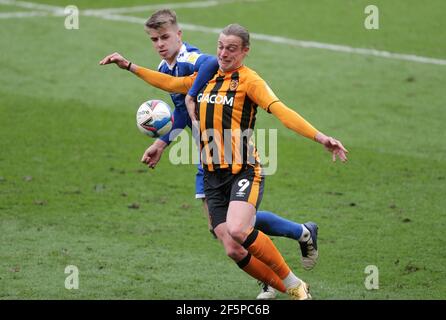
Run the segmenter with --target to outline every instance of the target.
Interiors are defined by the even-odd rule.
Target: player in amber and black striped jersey
[[[254,128],[257,105],[273,114],[289,128],[324,145],[333,154],[333,161],[338,156],[342,161],[346,161],[346,150],[339,141],[318,131],[294,111],[285,106],[272,92],[264,81],[254,71],[243,65],[243,61],[249,50],[249,34],[246,29],[239,25],[234,24],[226,27],[219,36],[217,53],[219,68],[218,72],[197,96],[201,150],[203,157],[205,191],[214,230],[225,247],[227,254],[237,263],[240,268],[253,277],[272,286],[282,292],[286,292],[294,299],[310,299],[309,286],[292,272],[278,250],[270,239],[262,232],[253,228],[252,222],[262,196],[264,178],[261,173],[261,168],[255,148],[249,137],[243,138],[244,131]],[[128,69],[150,84],[169,92],[186,93],[191,86],[195,77],[176,78],[132,64]],[[307,250],[317,250],[317,227],[313,224],[308,226],[312,231],[307,242]],[[195,108],[188,107],[189,115],[195,120]],[[120,58],[116,63],[125,64]],[[246,155],[238,154],[246,149]]]

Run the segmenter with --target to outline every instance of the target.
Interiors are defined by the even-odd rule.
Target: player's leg
[[[270,236],[277,236],[290,238],[299,241],[299,246],[302,256],[301,260],[304,268],[308,270],[312,269],[315,265],[318,257],[317,240],[318,226],[312,222],[308,222],[304,224],[297,223],[293,221],[285,219],[269,211],[257,211],[255,221],[255,228]]]
[[[288,292],[293,298],[300,299],[311,299],[307,285],[292,272],[282,256],[269,237],[262,232],[252,227],[252,223],[263,194],[264,178],[261,174],[261,169],[259,165],[254,168],[250,167],[241,171],[233,180],[232,184],[230,200],[227,215],[227,227],[229,235],[238,243],[242,245],[251,255],[265,264],[277,274],[282,281]]]
[[[203,208],[203,212],[208,222],[208,229],[211,234],[216,238],[216,236],[213,229],[211,225],[208,207],[204,191],[204,186],[203,177],[204,175],[201,163],[200,163],[198,164],[197,165],[197,171],[195,179],[195,197],[196,199],[200,199],[202,200]]]
[[[281,280],[274,271],[262,262],[252,255],[243,247],[232,238],[228,232],[226,223],[221,223],[215,227],[215,233],[224,246],[227,256],[234,260],[240,269],[259,281],[266,286],[273,288],[272,290],[276,289],[282,292],[287,291]]]
[[[257,211],[256,216],[255,224],[255,228],[260,230],[265,233],[271,236],[277,236],[290,238],[298,241],[301,237],[304,230],[302,224],[289,220],[283,218],[274,213],[267,211]]]
[[[210,218],[208,206],[206,198],[204,198],[202,199],[203,209],[204,215],[206,216],[208,223],[208,227],[209,231],[212,235],[214,238],[218,238],[217,237],[212,227]]]
[[[226,220],[231,188],[231,179],[226,183],[224,178],[222,179],[220,175],[216,173],[207,173],[207,178],[205,184],[205,190],[209,209],[209,213],[212,226],[218,238],[222,243],[228,256],[236,262],[241,269],[253,277],[272,286],[278,290],[284,292],[285,288],[280,278],[270,268],[247,252],[247,250],[234,240],[228,232]],[[229,174],[226,178],[232,178],[232,174]]]
[[[256,298],[258,300],[272,300],[276,299],[277,295],[276,290],[272,287],[266,283],[262,282],[259,281],[258,283],[261,288],[259,293]]]
[[[270,268],[281,280],[286,289],[288,294],[293,298],[300,299],[312,299],[308,291],[308,286],[292,272],[280,253],[273,243],[270,238],[260,231],[254,229],[249,225],[255,212],[255,207],[250,203],[242,201],[231,201],[229,205],[227,220],[227,226],[228,232],[232,239],[243,246],[249,252],[248,259],[256,258],[265,265],[269,267],[260,272],[269,272]],[[265,274],[254,274],[255,278],[265,279]],[[244,261],[237,262],[241,268],[243,265]]]
[[[208,207],[206,199],[203,199],[203,205],[205,213],[208,217],[210,232],[217,238],[221,241],[226,251],[226,254],[233,259],[237,264],[241,259],[247,255],[247,251],[240,245],[234,242],[227,232],[225,225],[225,229],[217,228],[219,230],[219,237],[213,229],[211,225],[211,221]],[[255,299],[262,300],[272,300],[276,298],[277,294],[275,289],[265,281],[266,282],[258,281],[261,288],[260,292]],[[239,256],[238,250],[242,250],[242,257]],[[250,262],[254,264],[254,259]]]

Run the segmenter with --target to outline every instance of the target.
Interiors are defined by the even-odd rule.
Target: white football
[[[164,135],[170,131],[172,127],[174,121],[173,116],[171,109],[169,105],[163,101],[159,100],[150,100],[143,103],[138,109],[136,116],[136,120],[138,129],[143,133],[151,137],[158,137]]]

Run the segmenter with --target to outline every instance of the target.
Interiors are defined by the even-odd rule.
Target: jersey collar
[[[165,60],[163,60],[166,64],[169,69],[169,70],[173,70],[177,62],[178,58],[184,55],[187,51],[186,45],[183,43],[173,63],[171,64],[167,64],[169,63]]]
[[[218,75],[221,76],[225,76],[241,70],[246,67],[245,66],[243,63],[241,66],[236,69],[232,70],[233,71],[223,72],[219,67],[218,71]]]

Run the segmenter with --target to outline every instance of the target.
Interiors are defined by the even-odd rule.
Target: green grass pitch
[[[151,141],[135,128],[135,112],[141,102],[150,99],[162,99],[170,103],[169,96],[113,66],[101,67],[97,64],[103,56],[115,51],[144,66],[156,68],[159,60],[140,24],[81,15],[79,30],[64,29],[64,16],[7,17],[5,13],[43,11],[37,8],[0,4],[0,299],[255,299],[259,287],[227,258],[220,244],[210,237],[200,203],[194,199],[194,165],[170,165],[166,152],[155,170],[147,170],[138,160]],[[323,132],[341,139],[350,152],[348,164],[332,163],[329,155],[318,145],[287,130],[277,119],[259,109],[257,128],[278,128],[278,171],[268,178],[261,208],[300,222],[315,220],[320,226],[320,259],[315,269],[307,273],[300,265],[297,242],[274,236],[274,241],[295,273],[310,283],[314,299],[446,299],[446,199],[446,144],[445,140],[446,102],[446,65],[423,63],[252,40],[252,51],[245,62],[260,74],[285,103],[296,110]],[[439,0],[423,3],[414,0],[374,1],[380,11],[379,30],[366,30],[364,26],[366,0],[310,1],[275,0],[271,1],[234,1],[203,9],[177,8],[177,13],[182,23],[221,28],[232,22],[243,24],[253,33],[442,59],[446,59],[446,2]],[[62,7],[74,3],[81,10],[155,4],[144,0],[118,1],[33,0],[38,3]],[[186,30],[183,39],[210,53],[215,53],[217,34]],[[73,264],[79,268],[79,290],[66,290],[64,268]],[[377,265],[379,272],[379,290],[367,290],[364,284],[367,265]],[[145,19],[153,10],[122,14]]]

